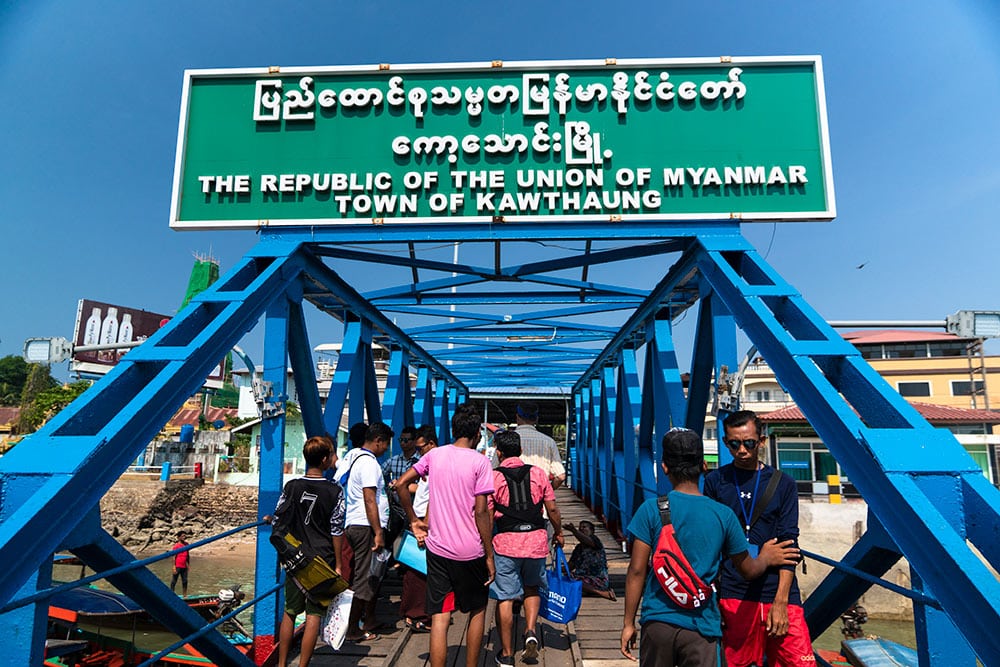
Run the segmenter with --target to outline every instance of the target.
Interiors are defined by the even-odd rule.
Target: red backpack
[[[657,506],[660,512],[662,527],[652,557],[652,567],[654,574],[670,600],[679,607],[690,610],[697,609],[714,593],[714,586],[707,584],[697,575],[682,551],[676,539],[674,527],[671,522],[668,496],[658,497]]]

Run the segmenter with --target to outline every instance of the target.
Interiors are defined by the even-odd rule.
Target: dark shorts
[[[171,587],[173,589],[179,579],[181,582],[183,587],[186,588],[188,585],[188,568],[176,568],[176,572],[174,572],[172,576]]]
[[[354,597],[359,600],[368,601],[375,599],[375,592],[371,585],[369,576],[372,557],[372,547],[374,543],[374,534],[370,526],[364,525],[347,526],[344,534],[353,551],[352,566],[351,588],[354,592]]]
[[[309,600],[291,577],[287,577],[284,588],[285,601],[284,606],[285,613],[292,617],[296,617],[304,611],[307,616],[324,616],[327,608],[319,603]]]
[[[696,631],[678,627],[668,623],[652,621],[642,625],[640,637],[639,667],[715,667],[720,664],[719,643],[717,639],[708,640]]]
[[[489,576],[485,556],[468,561],[459,561],[437,556],[427,549],[427,614],[432,615],[457,610],[467,613],[479,610],[487,605],[489,588],[484,585]]]

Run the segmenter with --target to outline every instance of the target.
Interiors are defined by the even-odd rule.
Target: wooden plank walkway
[[[623,614],[624,581],[629,555],[622,553],[621,545],[595,518],[593,514],[571,490],[559,489],[556,495],[564,522],[576,523],[584,519],[594,522],[597,527],[597,535],[604,545],[607,553],[611,578],[618,602],[596,597],[585,597],[577,620],[567,625],[556,625],[539,619],[539,638],[542,649],[535,665],[542,667],[622,667],[636,665],[621,656],[618,648]],[[401,578],[391,570],[383,584],[376,617],[383,623],[378,641],[358,643],[345,642],[338,652],[323,644],[318,645],[311,664],[320,667],[378,667],[392,665],[422,667],[429,664],[429,635],[409,632],[397,615],[401,589]],[[449,635],[448,667],[464,667],[466,656],[464,636],[468,618],[465,614],[455,613]],[[494,651],[500,648],[494,622],[494,605],[492,601],[487,610],[487,627],[479,662],[480,667],[495,666]],[[516,665],[526,664],[520,657],[524,621],[523,615],[518,617],[515,629]],[[570,555],[577,542],[570,532],[566,531],[566,556]],[[289,664],[298,667],[297,659]]]

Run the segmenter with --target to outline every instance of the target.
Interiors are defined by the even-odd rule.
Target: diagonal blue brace
[[[0,574],[0,602],[6,602],[51,555],[80,520],[82,508],[95,507],[102,496],[186,399],[197,391],[207,374],[257,320],[267,303],[282,295],[301,270],[301,263],[294,257],[261,254],[247,258],[139,347],[131,351],[113,370],[39,430],[0,460],[0,562],[6,564]],[[294,253],[295,247],[283,246],[280,250]]]
[[[1000,525],[1000,490],[981,483],[981,470],[950,433],[933,428],[866,363],[855,348],[841,338],[756,252],[743,245],[726,246],[709,239],[697,259],[702,275],[729,308],[741,328],[759,348],[783,386],[787,387],[804,413],[932,595],[950,618],[949,628],[957,628],[984,664],[1000,664],[1000,584],[965,542],[968,537],[982,540],[985,557],[996,560],[996,538],[981,528],[988,523]],[[956,634],[932,619],[918,649],[924,656],[934,652],[933,647],[953,642]],[[858,588],[854,582],[844,581],[823,589],[815,602],[818,608],[835,607]],[[957,648],[953,655],[959,664],[971,664]]]
[[[205,625],[205,620],[178,597],[154,574],[144,567],[110,577],[108,581],[175,633],[182,638],[191,635]],[[133,556],[113,538],[101,530],[93,543],[73,548],[73,553],[98,572],[108,570],[134,560]],[[231,644],[218,632],[211,632],[191,641],[194,647],[217,665],[253,665],[251,661]]]

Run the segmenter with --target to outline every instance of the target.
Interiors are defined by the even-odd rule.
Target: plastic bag
[[[321,639],[335,650],[339,650],[343,643],[348,630],[350,613],[354,595],[353,590],[347,589],[337,595],[330,603],[321,631]]]
[[[370,568],[369,576],[373,579],[380,582],[385,575],[388,569],[390,557],[392,556],[392,552],[388,549],[383,547],[372,554]]]
[[[575,619],[579,611],[582,600],[582,582],[575,580],[570,574],[562,547],[556,546],[553,568],[546,571],[546,587],[540,591],[541,601],[540,615],[551,622],[565,624]]]

